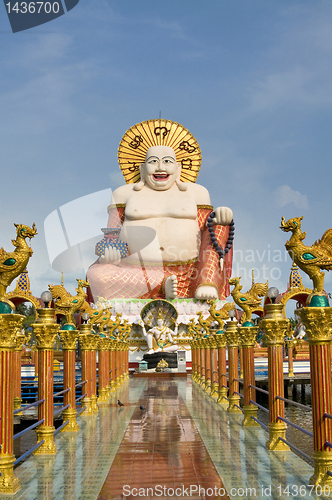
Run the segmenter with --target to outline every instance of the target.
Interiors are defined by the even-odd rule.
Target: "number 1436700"
[[[318,485],[317,486],[311,485],[303,485],[299,486],[295,485],[289,485],[285,487],[280,485],[277,488],[279,496],[283,498],[290,497],[298,498],[300,497],[313,496],[313,498],[322,497],[329,497],[332,490],[329,485],[322,486]]]
[[[56,14],[59,13],[60,7],[59,2],[44,2],[38,1],[40,2],[16,2],[12,7],[10,2],[6,4],[8,14],[13,13],[11,12],[19,13],[23,14],[28,13],[32,14],[37,13],[45,13],[47,14],[52,13]]]

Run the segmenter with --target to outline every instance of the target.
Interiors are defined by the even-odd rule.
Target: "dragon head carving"
[[[295,217],[291,219],[289,219],[286,223],[284,217],[282,217],[280,229],[285,232],[293,231],[291,232],[293,232],[298,229],[299,230],[301,230],[301,222],[303,218],[303,216],[301,217]]]

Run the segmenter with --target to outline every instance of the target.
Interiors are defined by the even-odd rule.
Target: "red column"
[[[306,334],[309,345],[311,382],[314,447],[314,473],[310,480],[310,484],[320,485],[323,490],[328,489],[332,492],[332,478],[327,475],[327,471],[332,469],[332,448],[324,443],[328,442],[332,444],[332,423],[331,419],[324,416],[326,414],[332,414],[332,393],[331,370],[331,359],[332,307],[305,307],[296,311],[302,320],[306,328]]]
[[[210,349],[209,339],[204,337],[204,343],[205,349],[204,347],[205,359],[205,381],[204,390],[209,393],[211,392],[211,368]]]
[[[211,394],[210,394],[214,399],[218,399],[218,353],[217,348],[216,335],[212,335],[209,339],[210,346],[211,372]]]
[[[244,402],[244,417],[243,426],[248,426],[252,427],[259,426],[259,423],[252,419],[251,417],[257,418],[258,408],[252,403],[250,401],[256,402],[256,390],[250,385],[255,386],[255,376],[254,353],[254,347],[258,330],[258,327],[250,326],[238,328],[241,344],[242,344],[241,349],[243,357],[243,380]]]
[[[0,377],[1,384],[0,388],[1,392],[0,409],[0,438],[1,442],[0,457],[0,493],[5,494],[15,494],[20,488],[19,480],[14,474],[13,469],[15,458],[13,451],[14,403],[14,378],[15,374],[14,361],[14,351],[16,340],[16,335],[19,333],[24,316],[15,314],[0,314]]]
[[[286,340],[286,344],[288,348],[288,376],[290,377],[294,377],[293,364],[293,352],[294,340],[292,339],[288,340]]]
[[[268,304],[266,307],[267,314],[261,322],[261,327],[265,333],[265,337],[268,348],[268,376],[269,398],[269,432],[270,436],[266,445],[269,450],[288,451],[289,447],[282,441],[278,438],[286,439],[286,424],[282,421],[278,419],[278,416],[284,418],[285,414],[285,402],[277,398],[277,396],[284,397],[283,359],[283,346],[285,334],[288,330],[289,321],[283,316],[283,304]]]
[[[109,370],[109,361],[108,342],[108,338],[99,338],[98,355],[98,403],[104,403],[108,402],[109,398],[108,392]]]
[[[238,369],[238,347],[239,341],[236,321],[231,321],[227,323],[227,327],[225,331],[228,349],[228,363],[229,385],[229,405],[227,411],[231,413],[242,413],[240,409],[238,408],[240,400],[240,396],[235,392],[239,392],[239,385],[238,381],[239,376]]]
[[[91,356],[92,350],[94,343],[94,334],[91,333],[91,328],[89,324],[81,325],[79,340],[81,351],[81,361],[82,377],[82,381],[86,381],[86,384],[82,388],[82,393],[87,395],[82,399],[82,406],[86,407],[85,411],[82,414],[82,416],[88,416],[93,415],[94,411],[92,407],[92,367],[91,369],[92,361]]]
[[[116,350],[115,352],[116,344],[116,340],[111,339],[110,344],[110,352],[109,350],[110,356],[110,380],[111,392],[115,392],[116,390],[116,380],[115,376],[116,364]]]
[[[63,363],[64,367],[63,384],[63,390],[69,389],[69,391],[64,394],[64,406],[71,405],[67,409],[62,412],[63,420],[64,422],[68,420],[68,424],[63,428],[62,432],[77,432],[80,428],[76,420],[77,414],[76,410],[75,391],[75,358],[76,346],[79,334],[78,330],[60,330],[60,337],[63,349]]]
[[[205,387],[205,344],[204,339],[202,339],[199,341],[200,349],[200,385],[203,387]]]
[[[91,354],[91,390],[92,408],[94,412],[98,412],[97,399],[97,349],[99,340],[99,336],[95,335],[94,336],[92,340],[93,344]]]
[[[44,419],[44,423],[37,428],[37,442],[46,441],[33,453],[37,455],[44,455],[55,454],[57,450],[54,440],[54,434],[55,428],[53,422],[53,414],[54,402],[53,398],[54,386],[53,380],[54,364],[54,343],[60,326],[56,324],[54,309],[48,308],[37,309],[38,317],[35,324],[31,325],[34,331],[38,350],[38,400],[46,400],[38,406],[38,420]]]
[[[15,370],[14,383],[14,410],[20,409],[22,405],[21,392],[21,355],[23,347],[23,342],[25,339],[25,335],[20,333],[16,337],[14,356],[14,366]],[[22,414],[21,412],[16,414],[17,416]]]
[[[226,336],[222,333],[216,333],[216,339],[218,350],[218,384],[219,388],[218,393],[218,398],[217,402],[220,404],[228,404],[227,395],[228,395],[227,380],[227,375],[226,352]]]

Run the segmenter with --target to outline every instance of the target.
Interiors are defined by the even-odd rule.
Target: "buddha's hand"
[[[220,225],[229,225],[233,219],[233,213],[231,209],[227,207],[219,207],[214,209],[215,216],[212,220],[213,223]]]
[[[99,263],[104,264],[108,264],[112,263],[117,265],[118,264],[119,264],[121,260],[121,256],[120,252],[117,248],[113,247],[106,247],[103,255],[99,257]]]

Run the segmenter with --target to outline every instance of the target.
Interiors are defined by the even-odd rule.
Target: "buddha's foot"
[[[168,277],[165,282],[165,296],[168,301],[177,297],[177,277],[174,275],[172,275]]]
[[[201,300],[206,300],[210,299],[217,300],[218,298],[218,293],[217,289],[213,286],[209,285],[202,285],[197,289],[195,294],[195,298]]]

